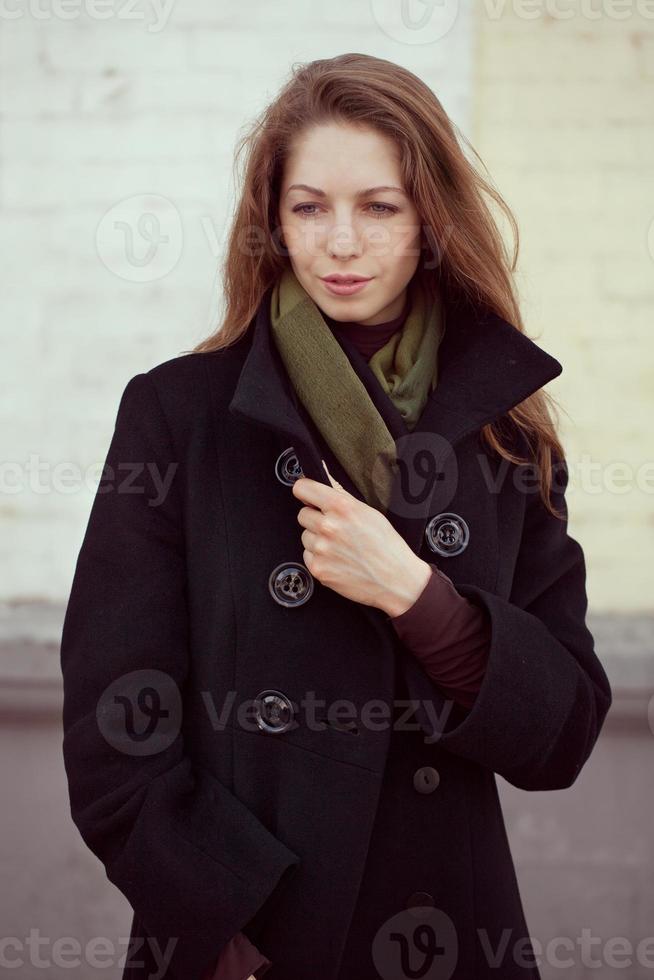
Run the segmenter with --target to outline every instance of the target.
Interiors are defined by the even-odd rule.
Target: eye
[[[305,204],[297,207],[293,209],[293,213],[298,213],[304,217],[310,217],[314,216],[314,213],[308,214],[302,209],[309,208],[314,208],[317,206],[313,204]]]
[[[372,202],[367,208],[381,208],[381,211],[372,211],[373,216],[381,218],[398,212],[398,208],[379,202]],[[302,217],[310,218],[316,215],[316,211],[308,212],[304,209],[319,207],[314,204],[304,204],[298,206],[293,209],[293,213],[297,213]]]
[[[375,202],[369,206],[372,207],[380,207],[384,209],[383,211],[372,212],[376,216],[382,217],[387,214],[391,214],[396,213],[398,209],[389,205],[383,204],[380,202]]]

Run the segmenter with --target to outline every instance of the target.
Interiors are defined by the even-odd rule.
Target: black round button
[[[433,792],[437,787],[440,781],[440,777],[438,771],[434,768],[430,766],[424,766],[415,771],[413,780],[416,791],[422,794],[427,794]]]
[[[430,549],[442,557],[452,557],[458,555],[467,547],[470,535],[468,526],[464,519],[455,513],[448,512],[436,515],[430,519],[425,529],[425,538]]]
[[[422,891],[416,891],[407,899],[406,906],[407,909],[423,907],[435,907],[435,902],[434,897],[430,893]]]
[[[298,562],[285,562],[275,567],[269,577],[269,591],[276,602],[285,607],[294,607],[306,603],[313,593],[314,583],[312,575],[304,565]]]
[[[304,476],[300,463],[293,446],[284,450],[279,456],[275,464],[275,475],[283,484],[289,486],[293,485],[296,480]]]
[[[289,698],[282,692],[274,690],[264,690],[257,695],[254,701],[255,718],[258,726],[261,730],[275,734],[287,731],[293,723],[293,706]]]

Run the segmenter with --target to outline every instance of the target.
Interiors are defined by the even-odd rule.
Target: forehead
[[[369,127],[357,127],[346,124],[328,123],[314,126],[302,132],[293,142],[284,170],[281,189],[285,192],[291,184],[302,183],[322,189],[328,193],[343,192],[359,193],[364,188],[382,185],[402,187],[399,150],[393,140]]]

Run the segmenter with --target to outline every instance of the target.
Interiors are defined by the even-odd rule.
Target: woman
[[[507,207],[462,154],[451,121],[430,89],[405,68],[367,55],[348,54],[299,67],[247,137],[249,157],[224,265],[226,312],[222,328],[193,350],[131,378],[123,393],[103,475],[79,556],[63,629],[64,751],[73,817],[82,836],[135,910],[124,977],[163,976],[181,980],[308,980],[367,980],[374,977],[538,978],[542,947],[529,940],[494,774],[527,791],[571,786],[595,745],[612,696],[586,623],[585,563],[581,546],[567,534],[567,467],[543,386],[562,372],[560,363],[525,336],[504,248],[484,195]]]

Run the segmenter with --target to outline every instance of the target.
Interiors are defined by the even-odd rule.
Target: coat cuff
[[[538,617],[475,585],[456,585],[460,594],[485,609],[490,619],[491,637],[486,671],[473,706],[467,713],[443,695],[416,660],[403,651],[405,675],[410,697],[417,702],[416,713],[426,741],[494,770],[518,788],[542,790],[571,786],[592,749],[611,702],[607,678],[592,649],[592,636],[583,626],[580,641],[584,643],[575,656]]]

